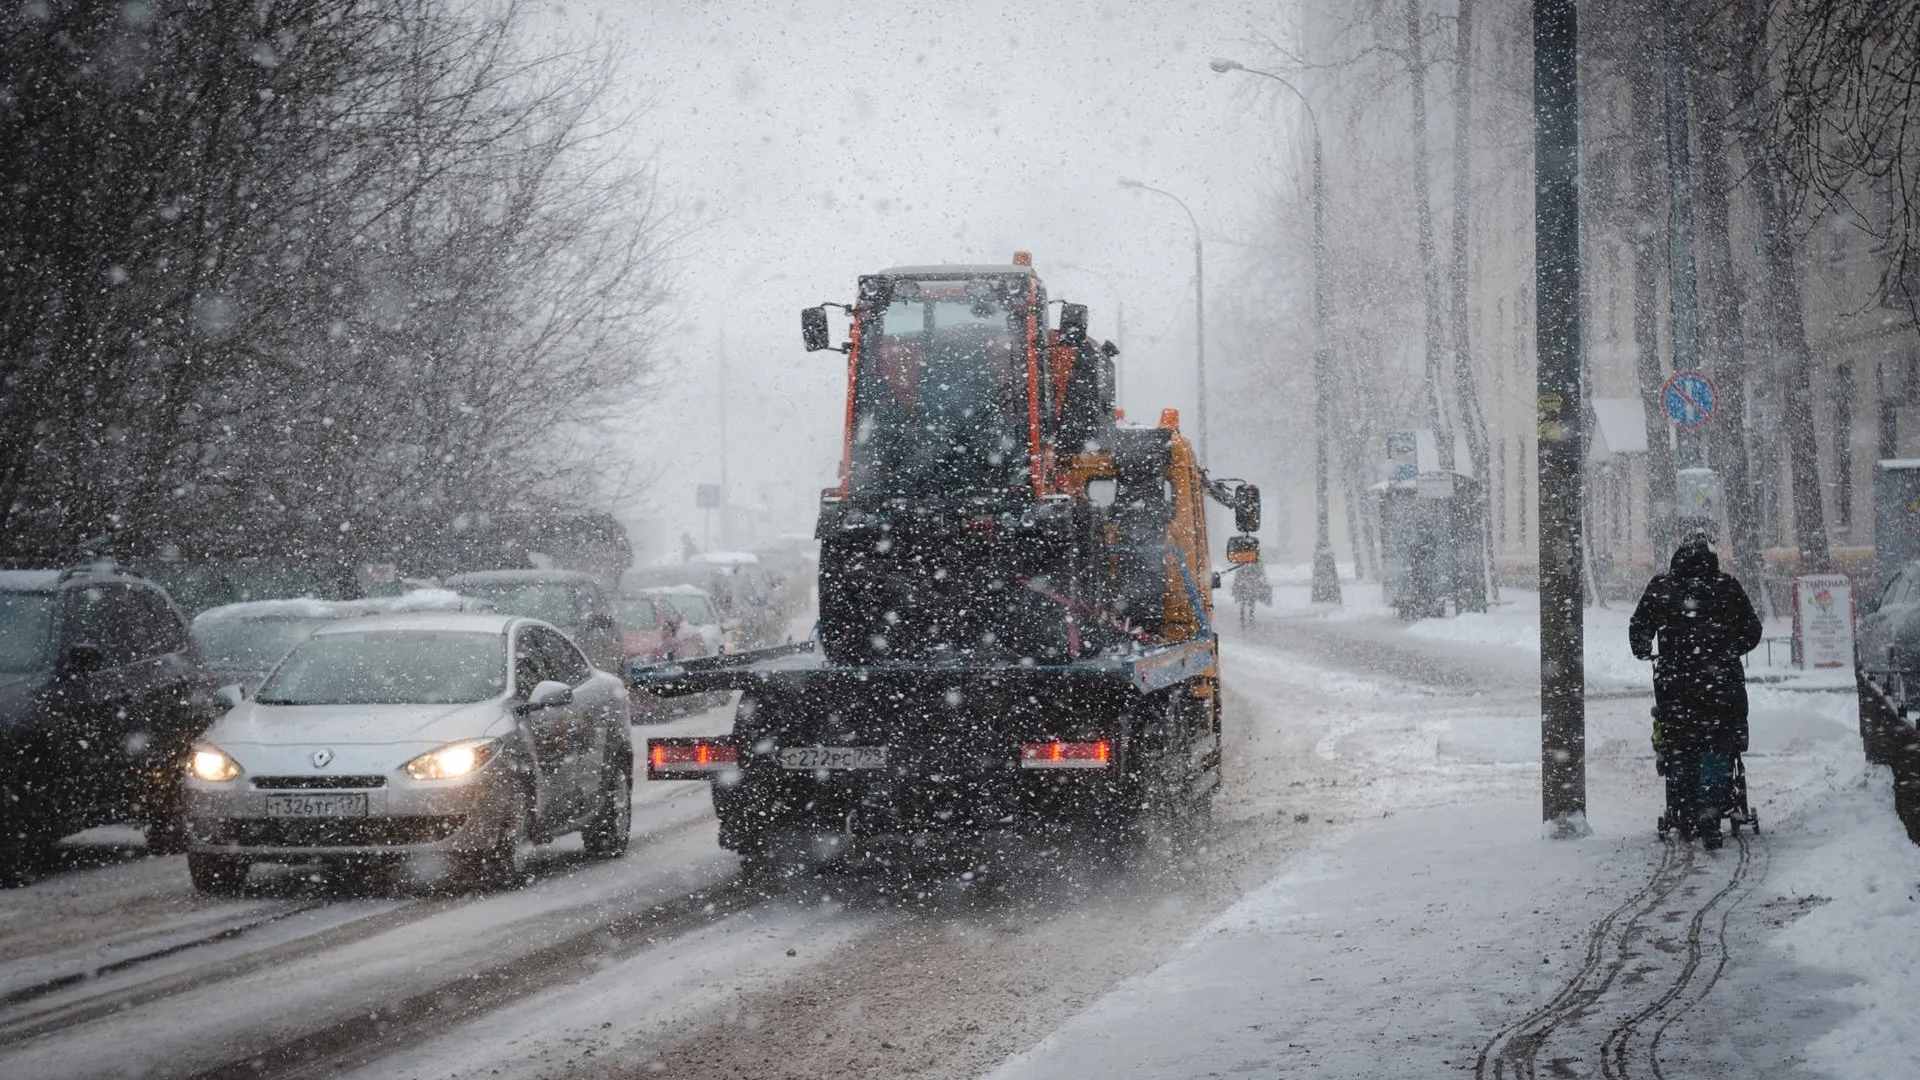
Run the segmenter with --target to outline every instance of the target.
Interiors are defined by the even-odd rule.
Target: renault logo
[[[310,760],[316,769],[323,768],[333,760],[335,754],[329,749],[321,749],[316,751],[311,755]]]

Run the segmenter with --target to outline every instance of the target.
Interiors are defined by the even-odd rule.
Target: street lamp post
[[[1116,322],[1115,345],[1122,357],[1126,355],[1124,336],[1124,305],[1120,291],[1110,278],[1103,274],[1090,268],[1066,262],[1056,264],[1062,269],[1081,273],[1102,281],[1114,296]],[[1119,365],[1115,365],[1114,372],[1115,384],[1114,388],[1116,405],[1118,405],[1120,372]]]
[[[1317,603],[1342,603],[1341,591],[1330,539],[1329,480],[1329,422],[1331,363],[1327,312],[1325,202],[1322,142],[1317,118],[1306,96],[1287,79],[1269,72],[1248,68],[1233,59],[1214,59],[1209,66],[1217,73],[1240,71],[1269,78],[1287,89],[1300,101],[1308,116],[1312,143],[1312,247],[1314,286],[1313,309],[1313,358],[1316,532],[1310,600]]]
[[[1178,204],[1187,215],[1194,231],[1194,250],[1196,281],[1196,376],[1197,382],[1196,441],[1201,461],[1207,461],[1207,424],[1204,334],[1203,249],[1201,231],[1196,218],[1185,202],[1170,192],[1131,179],[1121,179],[1119,183],[1122,187],[1152,192],[1168,197]]]

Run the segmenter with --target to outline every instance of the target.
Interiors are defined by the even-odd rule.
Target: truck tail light
[[[1022,744],[1020,763],[1022,769],[1104,769],[1112,764],[1111,744],[1105,740],[1090,742],[1051,742]]]
[[[688,780],[711,779],[720,774],[735,771],[739,768],[739,753],[737,748],[719,739],[708,737],[662,737],[649,739],[647,746],[647,776],[649,780]]]

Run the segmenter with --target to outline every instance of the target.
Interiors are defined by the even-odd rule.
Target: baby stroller
[[[1684,755],[1664,743],[1658,706],[1653,709],[1653,737],[1657,772],[1666,779],[1666,805],[1656,823],[1657,835],[1664,840],[1677,831],[1684,840],[1698,834],[1707,848],[1719,848],[1723,842],[1719,821],[1728,821],[1730,835],[1738,837],[1744,826],[1759,834],[1758,816],[1749,804],[1744,758],[1738,753],[1726,755]],[[1688,820],[1682,786],[1698,780],[1678,775],[1689,759],[1698,769],[1702,758],[1708,756],[1731,757],[1731,778],[1725,789],[1726,796],[1721,806],[1704,808],[1694,820]]]

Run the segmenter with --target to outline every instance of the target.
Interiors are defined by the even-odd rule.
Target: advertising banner
[[[1802,668],[1815,669],[1849,668],[1854,664],[1854,612],[1849,578],[1836,574],[1801,575],[1795,579],[1794,625],[1795,653]]]

